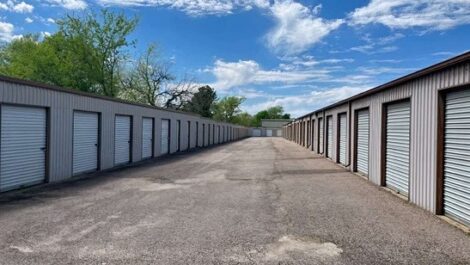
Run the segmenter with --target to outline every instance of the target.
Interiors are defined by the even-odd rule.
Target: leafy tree
[[[129,41],[128,36],[134,29],[137,23],[137,18],[129,19],[122,14],[115,14],[105,9],[98,15],[91,12],[83,17],[66,16],[58,21],[59,31],[48,37],[40,38],[39,35],[27,35],[3,46],[0,51],[0,73],[7,75],[67,87],[89,92],[93,92],[109,96],[118,96],[120,72],[126,56],[125,48],[133,45],[135,41]]]
[[[253,122],[253,116],[246,112],[242,112],[235,116],[233,121],[236,125],[237,124],[248,127],[252,126]]]
[[[240,107],[240,105],[244,102],[245,98],[244,97],[228,96],[230,97],[225,97],[218,101],[213,105],[213,110],[214,114],[213,117],[215,120],[227,122],[233,122],[236,115],[240,113],[241,112]]]
[[[79,53],[78,67],[82,68],[84,66],[88,67],[84,74],[86,78],[90,78],[96,82],[95,91],[104,95],[114,97],[118,95],[119,87],[119,80],[120,68],[126,57],[126,53],[124,48],[135,45],[135,41],[128,40],[128,36],[133,32],[138,22],[137,18],[128,18],[122,13],[118,14],[111,12],[106,9],[102,9],[100,14],[90,13],[82,17],[67,15],[65,18],[58,21],[59,30],[57,34],[62,35],[69,45],[68,48],[72,48],[72,51],[84,51],[83,47],[92,47],[88,54]]]
[[[206,85],[198,88],[198,92],[196,92],[188,103],[184,108],[187,111],[199,114],[201,116],[210,118],[213,115],[212,110],[214,102],[217,100],[217,95],[215,90],[209,86]]]
[[[282,106],[274,106],[262,111],[258,112],[254,117],[252,125],[254,127],[260,127],[261,125],[261,120],[266,119],[290,119],[290,114],[288,114],[284,113],[284,110]]]

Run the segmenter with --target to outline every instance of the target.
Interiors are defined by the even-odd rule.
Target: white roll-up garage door
[[[339,136],[339,162],[344,165],[346,165],[346,161],[347,147],[346,149],[347,141],[347,115],[345,114],[340,114],[339,117],[339,131],[340,129]]]
[[[273,132],[273,131],[269,129],[266,131],[267,138],[268,137],[272,137],[273,135],[272,136]]]
[[[466,90],[447,94],[445,102],[445,136],[444,159],[444,210],[445,214],[463,222],[470,226],[470,91]]]
[[[253,137],[260,137],[261,135],[261,130],[259,129],[253,129]]]
[[[334,138],[333,140],[333,120],[331,116],[329,117],[327,117],[327,156],[328,158],[332,158]]]
[[[161,154],[167,154],[169,153],[170,137],[170,120],[164,119],[161,122]]]
[[[386,186],[396,191],[405,195],[408,195],[409,177],[409,172],[410,134],[410,122],[411,106],[409,101],[400,103],[387,105],[386,128]]]
[[[153,142],[154,144],[153,137],[154,133],[152,132],[154,131],[153,124],[153,119],[151,118],[143,118],[142,121],[142,158],[144,159],[151,158],[153,154]]]
[[[74,112],[73,131],[73,174],[75,175],[86,172],[98,170],[99,130],[99,117],[98,113],[76,111]]]
[[[114,161],[115,165],[122,164],[130,162],[131,142],[131,117],[129,116],[117,115],[115,118],[115,128],[114,151]]]
[[[1,111],[0,174],[0,191],[4,191],[26,186],[37,184],[45,181],[46,163],[46,123],[46,109],[42,108],[11,106],[5,105],[1,107]]]
[[[358,172],[363,174],[368,175],[369,161],[369,110],[362,110],[357,112],[357,126],[356,131],[357,135],[356,140],[357,138],[357,150],[356,167]]]
[[[319,120],[319,139],[318,137],[319,145],[319,153],[322,154],[324,153],[324,125],[323,120],[321,117]]]

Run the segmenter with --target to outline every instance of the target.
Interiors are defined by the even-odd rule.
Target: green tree
[[[90,78],[96,82],[95,91],[104,95],[114,97],[118,95],[119,89],[119,80],[121,67],[126,58],[126,53],[125,48],[135,45],[135,41],[127,39],[128,37],[135,29],[138,22],[138,18],[128,18],[122,13],[118,14],[111,12],[106,9],[102,9],[100,14],[89,13],[82,17],[67,15],[64,19],[58,20],[59,30],[57,34],[62,35],[64,39],[74,51],[84,51],[83,47],[92,47],[88,54],[79,53],[78,67],[84,70],[85,78]],[[87,69],[83,69],[83,66],[88,67]]]
[[[253,122],[253,116],[246,112],[242,112],[235,116],[233,120],[233,123],[248,127],[252,126]]]
[[[258,112],[254,117],[252,125],[254,127],[260,127],[261,125],[261,120],[266,119],[290,119],[290,114],[284,113],[284,110],[282,106],[274,106],[262,111]]]
[[[226,122],[234,122],[234,120],[235,116],[241,112],[240,105],[245,101],[245,97],[227,96],[229,97],[225,97],[218,101],[213,105],[213,118],[216,120]]]
[[[4,45],[0,50],[0,73],[25,79],[42,82],[89,92],[93,92],[109,96],[117,96],[120,84],[119,80],[121,70],[126,58],[126,48],[132,46],[134,41],[128,41],[128,37],[138,23],[136,18],[129,19],[122,14],[116,14],[103,9],[100,14],[90,13],[82,17],[66,16],[58,21],[59,30],[49,37],[40,38],[36,35],[28,35]]]
[[[190,101],[186,105],[184,109],[187,111],[199,114],[200,116],[211,118],[213,115],[212,111],[214,103],[217,99],[217,95],[215,90],[207,85],[205,86],[199,87],[197,92],[193,95]]]

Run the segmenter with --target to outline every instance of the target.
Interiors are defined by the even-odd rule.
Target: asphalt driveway
[[[283,139],[267,138],[252,138],[234,143],[172,157],[155,162],[73,181],[0,196],[0,264],[470,264],[470,237],[437,217],[418,208],[350,173],[329,161],[314,155],[298,146]]]

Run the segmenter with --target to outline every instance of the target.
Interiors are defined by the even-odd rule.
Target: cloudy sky
[[[8,41],[25,33],[36,32],[46,35],[55,32],[55,20],[67,13],[79,14],[89,9],[98,9],[104,6],[140,17],[140,24],[132,38],[137,40],[137,54],[143,51],[148,44],[157,42],[165,59],[173,62],[173,72],[194,77],[198,82],[211,85],[217,89],[219,95],[241,95],[247,98],[243,108],[251,113],[273,105],[281,105],[295,117],[385,82],[459,54],[470,48],[470,0],[330,0],[326,1],[314,0],[42,0],[0,0],[0,40]]]

